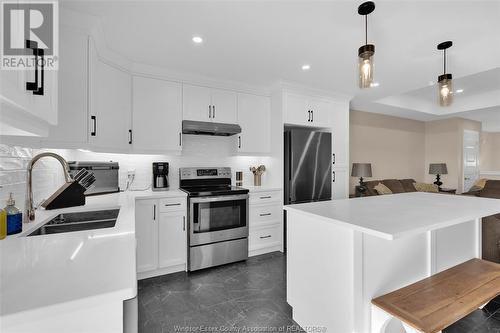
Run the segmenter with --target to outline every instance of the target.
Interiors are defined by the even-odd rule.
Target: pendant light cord
[[[444,73],[442,74],[446,74],[446,49],[444,49],[444,68],[443,66]]]
[[[367,16],[369,15],[365,15],[365,45],[369,44],[367,42]]]

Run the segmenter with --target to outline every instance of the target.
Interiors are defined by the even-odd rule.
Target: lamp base
[[[442,187],[443,183],[442,181],[441,183],[440,176],[438,173],[436,176],[436,182],[435,180],[434,184],[437,185],[439,190],[441,190],[441,185]]]
[[[360,177],[359,183],[359,187],[358,185],[357,189],[361,195],[362,196],[363,196],[367,189],[367,188],[364,182],[363,181],[363,177]]]

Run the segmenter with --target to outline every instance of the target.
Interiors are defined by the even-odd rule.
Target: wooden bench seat
[[[408,331],[431,333],[438,332],[469,314],[500,294],[500,264],[478,259],[473,259],[410,285],[379,297],[372,300],[372,332],[382,333],[384,325],[380,320],[385,321],[392,316],[400,320]],[[382,317],[376,312],[383,309]],[[383,317],[384,313],[390,316]]]

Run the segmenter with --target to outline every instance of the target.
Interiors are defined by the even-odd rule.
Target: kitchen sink
[[[114,227],[119,213],[119,209],[113,209],[111,210],[89,211],[82,212],[66,213],[60,214],[50,220],[46,223],[26,236],[32,236],[79,231]]]

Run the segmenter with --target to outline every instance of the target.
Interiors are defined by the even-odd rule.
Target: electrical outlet
[[[127,175],[128,177],[135,176],[135,174],[136,170],[134,169],[130,169],[127,171]]]

